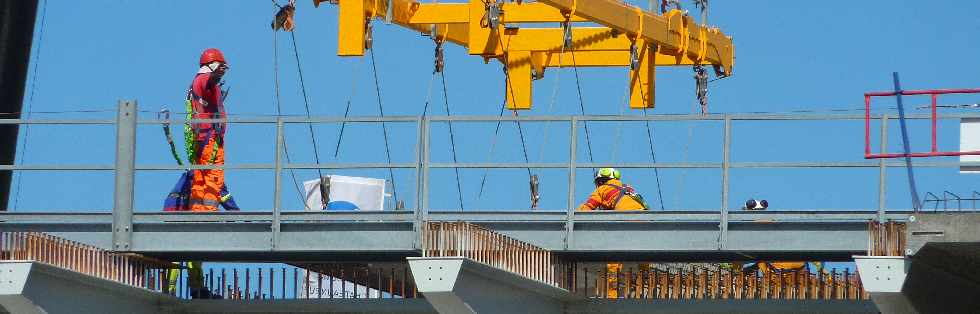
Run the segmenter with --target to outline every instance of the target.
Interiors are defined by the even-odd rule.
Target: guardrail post
[[[276,139],[275,146],[274,169],[275,173],[274,180],[274,197],[273,216],[271,230],[271,249],[275,251],[278,247],[281,224],[281,219],[280,215],[281,209],[281,187],[282,163],[281,156],[284,144],[283,127],[283,122],[281,117],[276,119],[276,128],[275,135]]]
[[[416,175],[415,194],[415,220],[413,228],[415,235],[414,248],[420,250],[422,249],[422,233],[423,227],[422,206],[422,184],[423,176],[422,169],[425,152],[424,151],[424,144],[425,130],[427,127],[426,120],[424,115],[417,120],[416,155],[415,162],[416,166],[415,171]]]
[[[878,214],[878,223],[885,223],[886,205],[886,180],[887,166],[884,157],[879,160],[879,191]],[[882,114],[881,120],[880,141],[880,149],[882,154],[887,153],[887,124],[888,118],[887,114]]]
[[[570,120],[570,142],[568,172],[568,197],[566,223],[565,229],[564,249],[568,250],[571,246],[574,227],[574,214],[576,209],[575,196],[575,185],[577,165],[576,166],[577,154],[577,129],[578,117],[572,116]]]
[[[727,242],[729,210],[728,206],[729,196],[729,174],[730,162],[731,134],[732,132],[731,127],[732,121],[730,116],[725,115],[724,120],[724,138],[723,151],[722,174],[721,212],[720,213],[720,233],[718,241],[718,249],[725,249]]]
[[[427,217],[429,206],[429,189],[430,163],[431,121],[424,118],[423,125],[422,152],[422,184],[421,193],[420,222],[424,224],[427,219]]]
[[[137,105],[135,101],[119,101],[116,123],[117,133],[117,141],[115,167],[115,181],[112,234],[113,240],[113,251],[130,251],[132,247],[134,182],[136,129],[137,123]]]

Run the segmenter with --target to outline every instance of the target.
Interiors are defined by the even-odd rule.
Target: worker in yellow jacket
[[[579,211],[608,210],[624,211],[629,210],[643,210],[648,209],[641,197],[629,186],[621,183],[621,173],[613,168],[601,168],[595,174],[594,181],[596,188],[592,193],[587,201],[578,208]],[[624,276],[622,263],[608,263],[606,269],[607,287],[606,298],[620,298],[623,290],[620,278]],[[640,272],[649,271],[649,264],[642,264],[638,266]]]
[[[618,170],[612,168],[601,168],[596,172],[594,181],[596,188],[592,193],[587,201],[577,209],[581,211],[600,210],[644,210],[648,208],[633,188],[620,182],[621,174]]]

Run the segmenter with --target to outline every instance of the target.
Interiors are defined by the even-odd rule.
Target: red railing
[[[865,102],[865,159],[912,157],[958,156],[967,155],[980,155],[980,151],[939,151],[937,143],[937,100],[939,95],[954,94],[973,94],[980,93],[980,89],[933,89],[931,90],[907,90],[901,91],[901,95],[906,96],[925,95],[929,95],[931,99],[931,148],[929,152],[891,153],[880,153],[874,154],[871,150],[871,115],[870,111],[872,97],[885,97],[896,96],[900,93],[894,91],[886,92],[870,92],[864,94]]]

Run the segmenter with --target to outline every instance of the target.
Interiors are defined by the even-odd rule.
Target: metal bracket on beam
[[[894,293],[901,292],[909,268],[909,264],[905,257],[897,256],[853,256],[859,273],[861,281],[866,291],[873,293],[882,292]]]
[[[423,293],[432,306],[440,313],[490,313],[494,312],[505,313],[519,312],[536,313],[563,313],[562,309],[567,302],[580,300],[567,290],[557,287],[463,257],[422,257],[420,258],[408,258],[409,267],[419,292]]]
[[[114,251],[128,251],[132,249],[134,182],[136,130],[137,122],[137,105],[135,101],[119,101],[116,124],[117,128],[117,142],[115,168],[115,184],[112,233]]]

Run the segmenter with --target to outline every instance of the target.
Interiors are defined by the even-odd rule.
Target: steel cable
[[[304,107],[307,118],[311,118],[311,114],[307,92],[303,73],[295,35],[295,31],[291,31],[290,33],[292,41],[292,45],[297,67],[301,89],[304,101]],[[307,123],[313,147],[315,163],[319,166],[320,162],[318,144],[314,130],[313,123]],[[318,179],[323,177],[322,170],[317,168]]]
[[[45,0],[42,4],[42,9],[40,25],[38,37],[37,49],[34,58],[34,68],[32,71],[31,90],[26,111],[27,120],[30,118],[37,86],[38,73],[38,69],[40,62],[41,51],[43,40],[43,36],[46,23],[46,11],[48,1]],[[24,137],[21,143],[19,160],[22,164],[25,158],[31,125],[27,124],[24,128]],[[21,189],[21,183],[24,172],[17,172],[16,190],[12,209],[16,210],[19,204]]]
[[[382,98],[380,85],[377,73],[376,62],[373,48],[369,50],[372,68],[372,72],[374,80],[380,117],[384,117],[383,103]],[[386,124],[383,120],[381,123],[383,133],[385,148],[386,161],[390,164],[391,160],[388,135]],[[393,169],[389,166],[388,170],[392,188],[392,195],[396,204],[398,201],[396,185]]]
[[[452,157],[454,163],[458,163],[457,154],[455,143],[455,139],[452,121],[448,121],[448,125],[451,145]],[[448,93],[446,83],[444,71],[440,73],[444,96],[444,103],[445,109],[447,116],[451,116],[448,97]],[[461,184],[459,172],[459,167],[454,167],[456,179],[458,195],[461,210],[466,209],[463,202]]]
[[[280,87],[278,65],[278,36],[275,30],[273,30],[274,48],[274,74],[275,90],[277,114],[282,116],[282,111],[280,91]],[[312,209],[307,206],[305,196],[302,189],[299,184],[294,169],[288,169],[301,202],[306,210]],[[288,149],[287,142],[285,139],[285,134],[278,135],[284,137],[283,144],[283,153],[286,160],[287,164],[292,163]],[[276,175],[280,175],[278,172]]]

